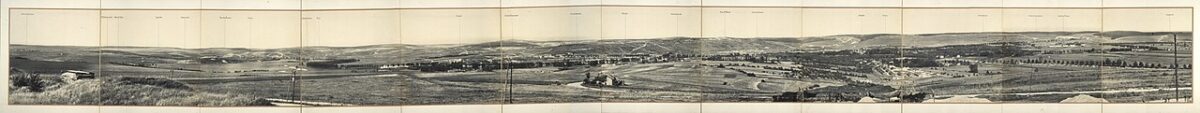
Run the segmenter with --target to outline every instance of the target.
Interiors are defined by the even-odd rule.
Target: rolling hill
[[[155,64],[156,63],[195,63],[205,58],[219,58],[223,60],[246,61],[266,61],[284,59],[359,59],[358,64],[386,64],[418,59],[441,58],[488,57],[510,55],[582,54],[664,54],[668,53],[685,54],[767,53],[772,52],[817,50],[837,50],[879,47],[935,47],[951,45],[978,44],[1000,42],[1045,42],[1064,41],[1117,43],[1138,42],[1167,42],[1175,40],[1167,35],[1177,35],[1180,41],[1191,41],[1191,32],[1152,32],[1113,31],[1109,32],[1017,32],[1003,33],[997,32],[921,34],[912,35],[900,34],[841,35],[797,38],[793,37],[739,38],[720,37],[716,38],[676,37],[649,39],[628,39],[549,41],[506,40],[485,43],[454,45],[420,45],[398,44],[373,45],[349,47],[302,47],[267,49],[227,48],[198,48],[194,49],[157,47],[111,47],[27,45],[13,44],[11,50],[13,56],[32,62],[106,62]]]

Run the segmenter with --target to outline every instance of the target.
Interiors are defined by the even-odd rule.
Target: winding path
[[[353,106],[353,104],[336,103],[328,102],[319,102],[309,101],[289,100],[285,99],[269,98],[265,98],[265,100],[270,101],[271,104],[278,106]]]
[[[766,79],[768,78],[763,78],[765,79],[756,80],[751,83],[747,86],[750,89],[757,90],[761,90],[759,85],[763,82],[762,81],[768,80]]]

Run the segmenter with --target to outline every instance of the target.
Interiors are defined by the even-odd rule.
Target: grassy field
[[[267,101],[255,96],[225,93],[215,93],[198,91],[183,83],[167,79],[157,78],[115,77],[104,77],[104,78],[73,81],[39,80],[48,85],[35,91],[27,87],[10,90],[10,104],[66,105],[131,105],[178,106],[262,106],[269,105]],[[42,77],[54,79],[54,77]]]
[[[416,91],[405,86],[408,81],[404,81],[407,76],[401,76],[396,73],[370,73],[378,75],[347,77],[316,79],[302,79],[300,83],[300,88],[301,100],[308,101],[344,103],[349,103],[359,105],[396,105],[405,104],[404,91]]]
[[[401,80],[409,82],[404,83],[403,92],[402,96],[408,104],[498,104],[504,101],[504,84],[500,83],[480,83],[443,81],[419,77],[409,74],[404,74]]]
[[[955,77],[943,77],[927,78],[918,82],[917,88],[940,95],[992,95],[987,97],[993,101],[1006,102],[1054,102],[1080,94],[1090,94],[1116,102],[1124,102],[1147,101],[1158,99],[1169,98],[1164,92],[1173,92],[1172,86],[1173,70],[1166,69],[1133,68],[1111,67],[1077,66],[1045,64],[1009,64],[1002,67],[1002,74],[979,76]],[[1190,71],[1180,71],[1180,81],[1191,80]],[[1191,87],[1191,82],[1181,82],[1181,87]],[[1191,88],[1185,88],[1180,92],[1190,92]],[[1047,92],[1062,92],[1064,93],[1042,94]]]
[[[298,66],[302,64],[298,61],[288,60],[281,60],[277,61],[273,61],[251,62],[235,63],[225,64],[200,64],[196,63],[176,64],[169,63],[156,65],[153,67],[174,68],[179,68],[215,72],[236,71],[243,70],[241,71],[258,70],[268,70],[272,71],[285,70],[289,70],[288,66]]]
[[[97,63],[81,62],[66,62],[44,61],[35,60],[16,58],[10,58],[10,67],[24,70],[24,71],[29,73],[46,74],[56,74],[60,73],[65,70],[95,71],[99,70],[101,66]]]

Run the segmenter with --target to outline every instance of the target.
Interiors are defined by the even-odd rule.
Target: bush
[[[258,98],[238,95],[226,94],[217,94],[193,91],[184,84],[168,79],[119,77],[121,78],[82,80],[67,84],[63,84],[53,89],[40,92],[14,92],[10,96],[14,104],[39,104],[68,105],[159,105],[182,106],[246,106],[269,105],[266,101]]]
[[[40,79],[36,77],[31,74],[18,73],[14,73],[10,75],[10,85],[9,90],[10,92],[19,90],[21,91],[25,91],[40,92],[44,85],[42,84]]]
[[[48,78],[44,78],[37,75],[23,72],[14,68],[15,69],[10,69],[10,83],[9,92],[40,92],[53,87],[57,85],[62,82],[60,79]]]

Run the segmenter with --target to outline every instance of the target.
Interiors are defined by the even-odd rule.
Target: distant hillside
[[[1124,31],[1114,31],[1110,32],[1106,32],[1099,34],[1112,40],[1108,42],[1118,43],[1131,42],[1171,42],[1173,41],[1188,42],[1192,41],[1192,32],[1146,32]]]
[[[1003,32],[919,34],[915,35],[896,34],[839,35],[812,37],[746,38],[711,38],[677,37],[649,39],[576,40],[572,41],[540,41],[506,40],[474,44],[452,45],[420,45],[392,44],[349,47],[303,47],[268,49],[224,48],[202,48],[196,49],[149,47],[99,47],[69,46],[11,45],[12,55],[32,61],[69,62],[99,62],[102,57],[105,62],[140,63],[172,63],[191,62],[203,58],[218,58],[245,61],[254,61],[284,59],[360,59],[363,64],[391,63],[415,59],[440,58],[492,57],[507,55],[572,54],[664,54],[668,53],[687,54],[721,54],[737,52],[744,53],[756,53],[813,50],[836,50],[881,47],[934,47],[952,45],[977,44],[1000,42],[1068,41],[1117,43],[1134,42],[1150,42],[1191,41],[1191,32],[1151,32],[1113,31],[1109,32]]]

